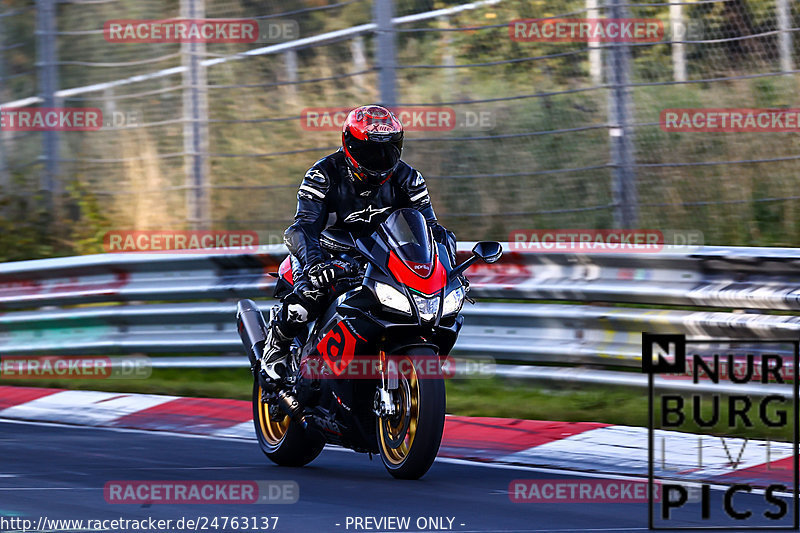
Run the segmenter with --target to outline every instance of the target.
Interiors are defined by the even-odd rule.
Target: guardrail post
[[[201,63],[204,58],[206,47],[204,42],[187,42],[181,44],[182,64],[186,69],[183,74],[183,122],[184,158],[186,197],[186,219],[191,229],[208,229],[210,215],[208,157],[208,113],[206,69]],[[180,0],[180,16],[184,19],[202,19],[205,15],[204,0]]]
[[[609,101],[609,118],[610,156],[613,173],[612,191],[614,206],[614,226],[620,228],[632,228],[637,224],[638,212],[635,171],[633,166],[634,156],[632,119],[633,105],[630,85],[630,46],[623,42],[610,43],[607,65],[607,77],[610,88]],[[624,0],[608,0],[609,18],[622,19],[628,16],[627,4],[623,4]]]
[[[392,21],[393,15],[393,0],[374,0],[374,21],[377,27],[376,54],[379,78],[379,85],[381,104],[390,108],[395,107],[397,102],[396,89],[396,80],[395,35]]]
[[[55,94],[58,86],[58,75],[56,61],[55,39],[56,25],[55,0],[36,0],[36,26],[37,64],[39,84],[39,94],[42,101],[42,107],[57,107]],[[54,205],[54,198],[59,192],[58,176],[59,152],[59,141],[57,132],[53,130],[45,130],[43,134],[43,152],[42,157],[45,163],[45,167],[41,176],[40,189],[46,196],[45,201],[49,209]]]

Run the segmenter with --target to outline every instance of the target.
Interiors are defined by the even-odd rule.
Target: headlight
[[[462,306],[465,295],[464,287],[460,287],[455,289],[446,295],[443,306],[443,315],[453,314],[458,312]]]
[[[416,294],[412,294],[416,307],[421,318],[426,321],[430,321],[434,320],[438,311],[440,304],[440,297],[438,296],[431,298],[427,298]]]
[[[376,282],[375,285],[375,292],[378,299],[383,305],[390,308],[410,315],[412,312],[411,305],[407,297],[402,293],[396,289],[384,283]]]

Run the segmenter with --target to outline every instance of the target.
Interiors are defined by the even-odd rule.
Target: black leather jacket
[[[434,235],[445,232],[437,223],[425,182],[421,174],[402,160],[389,180],[379,187],[366,189],[357,188],[350,176],[342,149],[316,162],[306,173],[298,192],[298,205],[294,223],[285,231],[284,240],[290,251],[303,267],[313,265],[325,259],[319,240],[321,232],[330,227],[346,230],[357,236],[369,234],[396,209],[410,207],[419,210],[434,229]]]

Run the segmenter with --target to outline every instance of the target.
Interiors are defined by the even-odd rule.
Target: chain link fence
[[[407,134],[403,158],[426,176],[438,216],[463,239],[506,238],[512,229],[641,227],[703,230],[707,244],[797,245],[800,237],[800,148],[797,131],[673,132],[664,126],[663,110],[691,108],[798,108],[800,7],[790,0],[709,0],[635,3],[624,0],[485,0],[480,2],[409,0],[309,0],[295,3],[234,0],[129,1],[0,0],[0,102],[4,110],[43,107],[91,107],[103,111],[103,127],[95,131],[0,131],[0,183],[6,195],[23,195],[29,205],[49,205],[77,230],[77,252],[96,251],[100,229],[256,229],[274,243],[294,214],[296,189],[306,168],[340,145],[338,110],[376,101],[406,110]],[[253,18],[265,27],[269,21],[291,21],[299,29],[296,36],[263,43],[156,43],[110,42],[102,29],[109,20]],[[620,40],[554,39],[540,34],[549,23],[631,19],[659,24],[657,38]]]

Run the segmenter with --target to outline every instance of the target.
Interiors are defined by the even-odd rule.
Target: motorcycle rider
[[[325,293],[335,279],[341,265],[320,247],[320,233],[328,227],[344,229],[357,237],[369,234],[396,209],[408,207],[416,209],[425,217],[436,241],[446,244],[451,260],[455,260],[455,235],[438,224],[422,174],[401,160],[404,133],[402,125],[394,113],[379,105],[366,105],[351,110],[342,127],[342,148],[316,162],[306,173],[298,190],[298,204],[294,223],[285,231],[284,240],[291,254],[293,291],[271,310],[267,337],[261,361],[261,376],[266,381],[279,379],[292,339],[299,334],[309,321],[315,320],[326,304]]]

